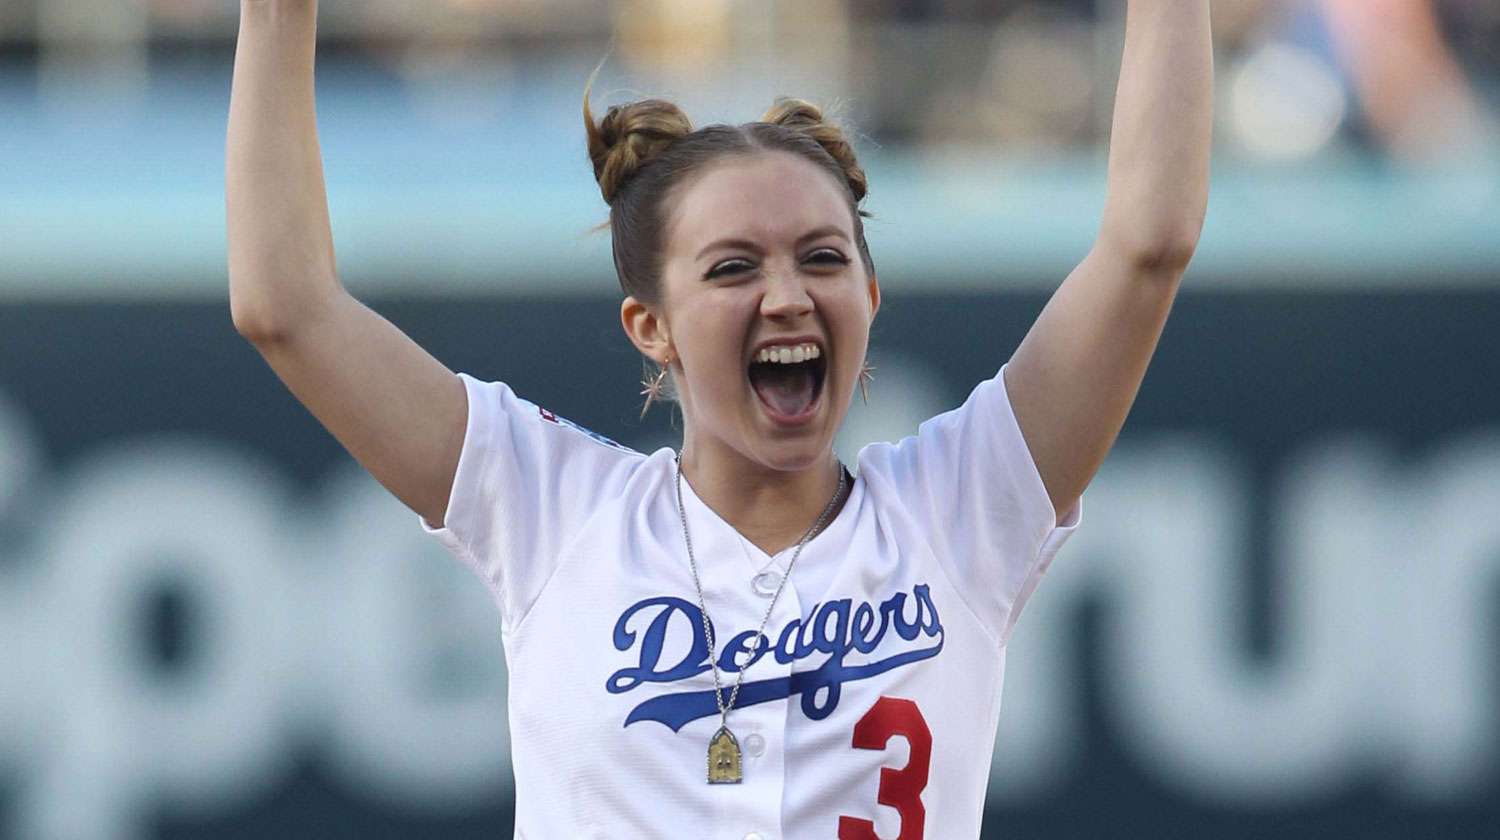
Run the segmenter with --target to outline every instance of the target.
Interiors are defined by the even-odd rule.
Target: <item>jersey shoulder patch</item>
[[[596,442],[625,453],[640,455],[636,451],[605,436],[564,418],[545,408],[537,406],[539,416],[545,421],[568,428],[580,433]]]

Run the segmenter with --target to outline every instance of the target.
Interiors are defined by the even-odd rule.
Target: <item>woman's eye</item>
[[[706,276],[711,279],[745,272],[752,269],[753,265],[749,261],[742,259],[729,259],[714,265],[708,272]]]
[[[849,259],[838,251],[831,249],[820,249],[808,255],[807,260],[809,262],[825,264],[848,264]]]

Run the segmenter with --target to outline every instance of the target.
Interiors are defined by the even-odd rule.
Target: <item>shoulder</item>
[[[538,422],[554,424],[558,427],[560,434],[583,439],[606,448],[622,455],[641,460],[647,456],[606,436],[559,415],[541,406],[528,403],[536,412]]]
[[[519,395],[505,382],[481,380],[464,373],[459,373],[468,394],[471,425],[504,421],[518,433],[528,433],[548,438],[559,444],[600,447],[620,456],[637,459],[645,458],[643,454]]]
[[[896,442],[877,441],[867,444],[861,448],[855,460],[855,476],[864,487],[869,500],[877,509],[888,509],[892,507],[904,507],[912,497],[913,485],[920,480],[910,461],[908,450],[913,439],[909,437]]]

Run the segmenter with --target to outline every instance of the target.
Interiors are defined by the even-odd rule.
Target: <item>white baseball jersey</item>
[[[743,687],[727,721],[742,748],[742,783],[710,785],[706,780],[708,744],[719,726],[706,638],[680,522],[671,449],[643,456],[519,398],[506,386],[462,376],[469,398],[468,428],[443,528],[422,526],[485,579],[499,605],[507,661],[518,839],[673,838],[701,840],[949,840],[978,837],[999,711],[1006,641],[1018,613],[1057,551],[1079,522],[1077,508],[1059,525],[1007,399],[1002,372],[975,389],[963,406],[925,422],[914,437],[864,447],[848,501],[822,532],[808,542],[768,621],[759,649],[750,644],[794,548],[770,557],[741,536],[682,483],[686,513],[726,690],[744,665]]]

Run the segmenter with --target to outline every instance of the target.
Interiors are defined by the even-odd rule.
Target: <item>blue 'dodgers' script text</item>
[[[734,674],[770,653],[783,666],[821,653],[829,656],[820,667],[777,678],[745,682],[734,705],[744,707],[800,694],[803,713],[814,721],[830,715],[838,704],[843,683],[864,679],[937,655],[943,647],[943,629],[927,584],[915,585],[911,597],[914,615],[909,621],[906,614],[907,593],[899,592],[877,606],[865,601],[855,606],[852,599],[831,600],[816,607],[809,622],[793,619],[782,630],[774,647],[767,636],[748,629],[730,638],[718,654],[719,670]],[[708,641],[700,608],[682,598],[662,596],[641,600],[625,610],[614,627],[613,644],[620,652],[638,648],[638,665],[620,669],[609,677],[605,686],[610,693],[624,693],[644,683],[673,683],[710,670]],[[658,695],[634,707],[624,724],[653,719],[676,731],[687,722],[718,713],[713,690]],[[679,662],[661,661],[668,630],[674,619],[691,627],[692,645]],[[851,651],[866,655],[875,652],[891,629],[903,642],[914,642],[884,658],[848,666],[844,660]],[[731,686],[721,688],[724,701],[728,703]],[[924,635],[936,641],[929,643],[917,641]],[[645,624],[644,633],[629,629]]]

